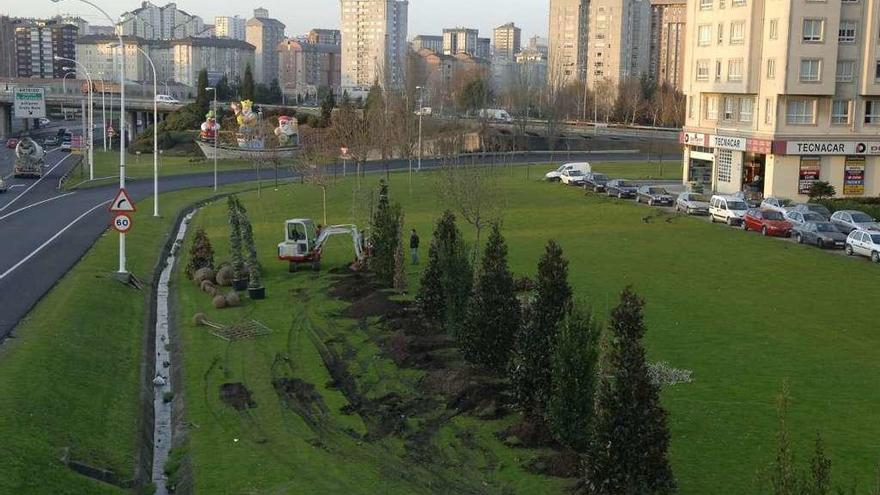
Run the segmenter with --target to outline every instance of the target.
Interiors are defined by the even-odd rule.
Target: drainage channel
[[[166,395],[172,392],[171,373],[171,343],[169,329],[169,308],[170,282],[179,251],[182,247],[189,222],[198,210],[194,210],[185,216],[180,224],[175,240],[169,252],[164,268],[161,273],[157,289],[155,341],[156,357],[153,383],[154,387],[154,419],[152,481],[156,488],[155,495],[168,495],[164,466],[170,452],[172,441],[172,401],[166,401]]]

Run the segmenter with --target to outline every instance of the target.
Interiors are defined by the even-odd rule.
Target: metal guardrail
[[[62,190],[66,183],[77,169],[82,169],[83,165],[85,161],[83,155],[77,155],[78,159],[76,163],[65,172],[59,179],[57,187],[58,190]]]

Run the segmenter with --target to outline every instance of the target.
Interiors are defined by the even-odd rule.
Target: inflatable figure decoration
[[[274,132],[277,137],[281,147],[288,147],[298,145],[298,123],[297,118],[285,116],[278,116],[278,126]]]
[[[205,117],[206,121],[201,124],[200,138],[205,141],[213,141],[220,130],[220,124],[216,120],[215,115],[213,111],[209,111]]]

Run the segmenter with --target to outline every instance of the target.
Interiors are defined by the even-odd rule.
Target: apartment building
[[[584,78],[587,64],[587,49],[588,19],[590,0],[550,0],[549,27],[549,45],[548,49],[549,59],[548,75],[550,84],[554,86],[562,86],[576,80]]]
[[[256,8],[253,13],[254,17],[248,20],[246,24],[246,41],[255,47],[253,73],[255,82],[268,85],[279,78],[279,63],[277,46],[284,40],[285,25],[277,19],[270,18],[267,10],[263,8]]]
[[[626,78],[639,78],[649,70],[650,34],[651,11],[649,0],[592,0],[589,5],[586,79],[589,86],[594,88],[597,84],[607,83],[616,88]]]
[[[75,25],[62,23],[51,20],[22,20],[14,28],[15,64],[15,73],[17,77],[26,78],[63,78],[67,71],[63,70],[65,66],[71,66],[71,62],[54,60],[55,56],[71,59],[75,59],[76,53],[75,44],[78,34],[78,29]]]
[[[193,36],[200,36],[211,35],[206,30],[203,20],[199,17],[178,9],[176,3],[169,3],[163,6],[158,6],[148,1],[144,1],[140,8],[122,14],[119,26],[123,35],[137,37],[148,40],[163,40],[178,39]]]
[[[246,37],[246,20],[238,16],[216,16],[214,22],[214,34],[216,37],[236,40],[245,41]]]
[[[494,58],[500,60],[514,61],[516,54],[521,51],[521,29],[517,27],[511,22],[495,28],[493,33],[494,43]]]
[[[443,53],[443,42],[444,44],[443,36],[427,35],[418,35],[413,38],[411,44],[412,50],[417,52],[423,49],[431,50],[437,53]]]
[[[329,88],[335,93],[339,93],[341,82],[341,44],[312,42],[312,39],[321,39],[311,37],[307,40],[287,40],[279,44],[278,49],[279,53],[280,73],[279,81],[284,94],[309,100],[317,100],[319,89],[323,87]]]
[[[4,15],[0,15],[0,77],[16,77],[15,30],[17,20]]]
[[[405,57],[407,49],[408,7],[408,0],[341,0],[342,20],[342,87],[353,93],[363,93],[376,81],[389,87],[398,87],[403,83],[405,68]]]
[[[651,25],[649,67],[649,74],[653,82],[662,85],[666,85],[680,91],[683,87],[684,61],[687,9],[687,0],[650,0],[651,10]]]
[[[318,44],[337,45],[341,45],[342,39],[341,31],[333,29],[325,29],[315,28],[310,31],[307,36],[308,43]]]
[[[687,98],[686,125],[682,134],[684,181],[700,182],[720,193],[746,192],[759,196],[781,196],[803,201],[811,185],[818,180],[830,182],[841,197],[877,196],[880,192],[880,47],[879,0],[846,0],[838,2],[798,0],[688,0],[688,13],[685,91]]]

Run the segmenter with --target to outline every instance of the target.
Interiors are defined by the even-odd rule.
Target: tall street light
[[[213,152],[214,172],[214,191],[216,192],[218,189],[218,165],[217,158],[219,150],[218,149],[218,141],[219,131],[214,130],[214,148]],[[204,91],[212,91],[214,95],[213,102],[213,109],[215,121],[218,117],[217,110],[217,87],[206,87]]]
[[[55,60],[71,62],[82,69],[89,83],[88,104],[89,109],[88,114],[89,127],[88,132],[88,155],[90,180],[94,180],[94,158],[93,154],[94,142],[94,105],[93,101],[94,87],[90,73],[84,65],[75,60],[58,56],[54,56]],[[68,66],[62,69],[67,70]]]
[[[119,187],[121,192],[125,187],[125,144],[126,140],[125,127],[122,123],[125,118],[125,45],[121,30],[117,28],[116,32],[120,48],[120,124],[120,174]],[[126,256],[125,233],[119,233],[119,263],[118,274],[121,276],[127,276],[128,272],[126,268]],[[88,0],[76,0],[97,9],[114,27],[117,24],[109,14],[96,4]],[[62,0],[50,0],[54,3],[58,3]]]
[[[416,86],[416,88],[419,92],[419,110],[418,114],[419,118],[418,139],[418,163],[417,170],[421,171],[423,151],[422,142],[422,120],[424,111],[423,98],[423,92],[424,88],[421,86]]]
[[[66,97],[66,78],[72,75],[75,76],[75,72],[70,71],[66,71],[62,79],[62,91]],[[67,120],[67,115],[64,106],[64,100],[62,99],[61,109],[62,111],[62,116],[63,120]]]
[[[106,129],[107,131],[106,110],[105,88],[105,84],[104,71],[97,72],[101,76],[102,104],[102,127],[103,147],[103,151],[107,152],[108,148],[107,137]]]

